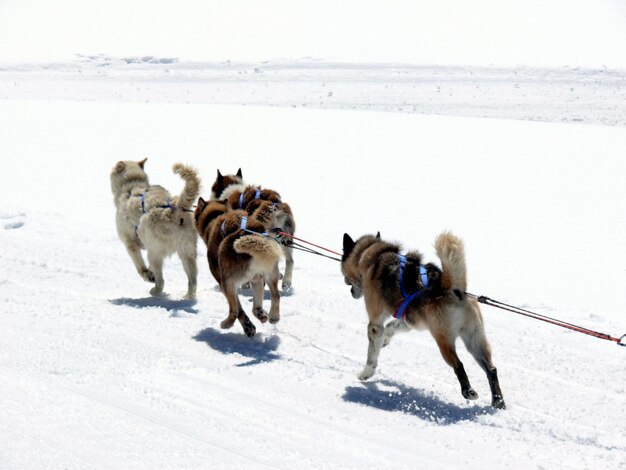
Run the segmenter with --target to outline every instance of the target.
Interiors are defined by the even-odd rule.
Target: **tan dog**
[[[485,335],[481,313],[477,302],[466,294],[466,268],[463,241],[446,231],[437,238],[435,245],[443,270],[433,264],[421,265],[421,254],[412,251],[402,258],[399,246],[382,240],[378,236],[366,235],[354,242],[348,234],[344,235],[341,269],[354,298],[364,297],[369,320],[368,331],[369,344],[366,364],[359,377],[362,381],[370,378],[375,372],[381,347],[387,345],[396,332],[418,329],[428,329],[434,338],[446,363],[452,367],[459,381],[463,397],[472,400],[478,399],[478,395],[472,387],[455,349],[455,339],[460,336],[468,350],[487,375],[491,391],[493,408],[505,409],[505,404],[499,384],[496,367],[492,363],[490,346]],[[391,314],[396,318],[384,326],[384,322]]]
[[[223,201],[229,210],[242,209],[252,216],[264,200],[273,204],[272,220],[268,229],[276,228],[291,236],[295,235],[295,220],[290,206],[282,201],[279,193],[273,190],[244,184],[241,168],[236,174],[223,176],[219,170],[215,181],[212,187],[211,201]],[[294,266],[293,250],[289,245],[291,237],[284,237],[286,244],[282,245],[285,262],[285,271],[283,276],[282,291],[290,291],[292,287],[293,270]]]
[[[262,322],[278,323],[280,316],[280,294],[278,288],[279,273],[278,263],[282,255],[281,247],[275,240],[261,235],[265,233],[268,219],[271,218],[272,206],[269,202],[252,217],[242,210],[228,211],[225,205],[216,201],[207,202],[199,198],[195,212],[196,228],[207,247],[207,255],[210,269],[229,305],[229,312],[227,318],[221,322],[221,328],[230,328],[238,319],[248,337],[254,336],[256,329],[240,304],[237,289],[243,282],[250,282],[253,293],[253,314]],[[268,284],[271,295],[271,305],[269,315],[262,308],[264,282]]]
[[[174,253],[178,253],[188,278],[188,289],[185,297],[191,299],[195,298],[197,282],[197,237],[191,208],[200,191],[200,181],[195,169],[178,163],[173,166],[173,171],[185,181],[185,185],[180,195],[173,198],[162,186],[150,185],[144,167],[146,159],[140,162],[128,161],[118,161],[111,174],[111,186],[117,211],[116,220],[118,234],[126,248],[139,274],[145,280],[156,284],[149,292],[153,295],[160,295],[164,289],[163,268],[163,260]],[[149,267],[145,265],[141,252],[142,247],[146,249]]]

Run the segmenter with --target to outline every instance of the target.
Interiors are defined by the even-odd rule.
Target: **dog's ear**
[[[379,240],[381,239],[381,235],[379,230],[376,235],[376,239],[380,239]]]
[[[223,176],[218,168],[217,173],[217,181],[221,181],[223,180]]]
[[[147,158],[144,158],[144,159],[138,162],[138,163],[142,170],[143,169],[144,169],[145,162],[147,161]]]
[[[242,176],[242,172],[241,168],[239,168],[237,174],[236,172],[236,176],[240,177],[238,178],[243,178]]]
[[[202,211],[206,206],[207,205],[205,200],[201,197],[200,196],[197,202],[197,209],[200,211]]]
[[[355,245],[355,243],[351,237],[346,233],[344,233],[343,240],[343,249],[344,257],[348,256],[353,249]]]
[[[114,169],[115,173],[119,173],[118,174],[124,171],[126,167],[126,166],[125,162],[121,161],[119,161],[116,165]]]

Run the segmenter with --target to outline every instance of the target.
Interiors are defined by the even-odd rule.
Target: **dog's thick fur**
[[[256,328],[244,311],[239,301],[237,289],[243,282],[250,282],[253,293],[253,314],[262,322],[278,323],[280,317],[280,295],[278,287],[279,274],[278,263],[282,255],[281,248],[276,241],[260,235],[252,234],[241,229],[242,217],[248,217],[246,228],[257,233],[266,232],[267,219],[271,217],[271,204],[267,202],[264,211],[259,208],[252,217],[242,210],[228,211],[225,204],[215,201],[207,202],[200,197],[195,212],[196,229],[206,244],[208,261],[211,272],[217,281],[228,302],[229,310],[227,318],[221,322],[221,328],[231,328],[237,318],[240,322],[246,335],[250,337],[254,336]],[[264,282],[268,284],[271,295],[271,303],[269,315],[262,308]]]
[[[400,246],[381,240],[380,236],[366,235],[354,242],[348,234],[344,235],[341,269],[355,299],[364,296],[365,304],[369,319],[367,334],[369,342],[366,366],[358,377],[362,380],[370,378],[375,372],[381,347],[386,346],[396,332],[406,331],[410,328],[429,330],[435,340],[446,363],[452,367],[461,385],[461,393],[466,399],[475,400],[479,396],[472,387],[455,348],[456,338],[460,336],[468,350],[487,375],[491,391],[493,408],[505,409],[505,404],[499,384],[496,367],[492,363],[490,346],[485,335],[481,313],[477,302],[466,295],[467,279],[463,241],[447,231],[436,238],[435,247],[442,264],[442,270],[433,264],[427,264],[428,286],[417,298],[408,305],[402,320],[395,319],[384,325],[385,320],[394,313],[404,299],[399,283],[399,260]],[[418,287],[418,268],[422,257],[417,251],[406,254],[407,262],[404,271],[404,285],[407,292],[414,292]]]
[[[241,168],[236,174],[223,176],[219,170],[215,181],[212,187],[211,201],[223,201],[229,210],[245,210],[249,215],[253,215],[266,201],[273,205],[273,210],[269,224],[268,229],[278,228],[283,232],[291,236],[295,235],[295,220],[290,206],[282,201],[279,193],[273,190],[244,184]],[[293,271],[294,267],[293,250],[289,245],[291,238],[285,237],[286,244],[282,246],[285,262],[285,271],[283,275],[282,287],[283,291],[289,291],[292,287]],[[260,191],[259,197],[255,198],[257,191]],[[243,194],[243,200],[240,199]]]
[[[188,278],[188,288],[185,298],[195,299],[197,282],[197,237],[191,208],[200,191],[200,180],[194,168],[178,163],[173,166],[173,171],[184,180],[185,185],[180,195],[172,198],[168,192],[160,186],[150,184],[144,169],[146,159],[140,162],[128,161],[121,161],[116,164],[111,173],[111,184],[116,210],[116,222],[118,234],[129,254],[139,275],[146,281],[156,283],[150,291],[152,295],[160,295],[164,289],[163,268],[164,259],[174,253],[178,253]],[[149,267],[145,265],[141,252],[142,247],[146,249]]]

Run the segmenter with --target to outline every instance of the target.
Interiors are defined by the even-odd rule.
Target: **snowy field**
[[[39,64],[16,64],[0,65],[0,99],[17,99],[232,104],[280,107],[387,111],[392,112],[518,119],[535,121],[566,122],[626,126],[626,69],[571,67],[502,67],[439,65],[422,66],[405,64],[330,62],[316,60],[245,62],[194,62],[165,57],[148,56],[136,57],[112,57],[104,55],[77,56],[73,61]]]
[[[351,298],[336,262],[297,252],[293,295],[281,299],[282,320],[275,328],[257,324],[258,335],[250,341],[237,325],[227,332],[219,329],[227,304],[216,288],[200,246],[200,283],[197,302],[181,300],[187,284],[179,261],[171,258],[165,269],[167,298],[151,298],[116,236],[108,173],[117,160],[149,157],[146,168],[152,180],[177,193],[182,184],[170,171],[175,160],[193,164],[200,170],[206,196],[217,168],[230,173],[242,166],[246,180],[279,190],[294,209],[300,237],[340,250],[343,232],[357,235],[378,230],[435,260],[432,243],[439,230],[451,229],[466,240],[471,290],[614,335],[625,334],[626,230],[623,150],[626,146],[626,128],[378,112],[154,103],[0,100],[0,237],[3,247],[0,265],[1,341],[0,468],[394,468],[623,468],[626,460],[626,350],[610,343],[487,307],[483,311],[508,410],[493,412],[486,378],[461,345],[460,354],[480,400],[471,404],[461,397],[456,379],[427,333],[401,335],[381,353],[379,372],[367,383],[356,380],[367,350],[364,304]]]

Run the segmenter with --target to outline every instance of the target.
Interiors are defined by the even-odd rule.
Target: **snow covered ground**
[[[625,126],[626,122],[626,69],[570,67],[542,67],[431,66],[403,64],[331,62],[316,60],[245,62],[194,62],[165,57],[150,56],[117,58],[104,55],[78,56],[74,61],[39,64],[0,65],[0,99],[33,99],[56,100],[236,104],[306,108],[367,110],[427,114],[521,119],[534,121],[567,122]]]
[[[203,73],[218,73],[216,66],[177,72],[183,76],[164,81],[163,65],[140,86],[127,66],[116,65],[99,77],[94,71],[56,68],[0,71],[0,329],[0,468],[280,468],[284,469],[441,468],[626,468],[626,348],[487,307],[483,311],[508,410],[493,412],[486,378],[461,345],[459,352],[480,399],[470,404],[460,396],[458,384],[427,332],[399,336],[381,354],[379,372],[367,383],[356,380],[367,350],[364,303],[352,299],[335,262],[297,252],[293,295],[281,299],[282,320],[276,328],[261,324],[251,341],[239,329],[219,330],[227,306],[209,273],[202,245],[199,254],[200,282],[197,302],[181,300],[187,281],[177,258],[165,264],[166,298],[150,298],[147,284],[140,280],[116,235],[108,173],[117,160],[149,157],[146,167],[152,181],[178,192],[182,184],[170,171],[175,160],[198,166],[207,195],[217,168],[230,173],[241,167],[247,180],[279,190],[293,208],[301,237],[338,250],[344,231],[356,236],[377,231],[436,260],[431,242],[442,229],[451,229],[467,242],[470,290],[614,335],[626,334],[626,254],[625,125],[623,98],[612,100],[607,82],[574,87],[587,98],[597,92],[603,105],[576,108],[608,126],[468,118],[456,101],[443,116],[356,110],[306,109],[280,77],[298,72],[298,62],[249,74],[251,84],[234,79],[245,105],[252,91],[278,77],[272,96],[287,96],[283,103],[251,99],[249,104],[295,104],[298,109],[203,104],[232,101],[239,92],[226,89],[223,101],[208,98],[214,85]],[[338,69],[341,84],[355,96],[368,97],[371,85],[357,79],[362,73]],[[546,101],[535,107],[552,122],[577,117]],[[307,97],[317,94],[333,68],[324,66],[303,89]],[[484,110],[494,101],[506,103],[508,91],[475,97]],[[452,83],[469,69],[443,69],[439,72]],[[390,93],[389,104],[381,100],[374,109],[394,108],[401,93]],[[536,89],[556,88],[535,76]],[[16,87],[7,76],[21,73]],[[141,89],[133,97],[130,82]],[[433,74],[434,68],[411,72]],[[573,78],[580,72],[560,70]]]
[[[177,193],[183,185],[170,169],[177,160],[198,167],[207,196],[217,168],[228,174],[242,168],[247,181],[279,190],[295,211],[299,236],[338,251],[344,231],[356,236],[377,231],[437,262],[432,244],[438,232],[449,228],[466,241],[470,291],[616,336],[626,333],[626,202],[624,150],[626,146],[626,8],[621,0],[486,1],[370,0],[255,0],[162,2],[142,0],[4,0],[0,2],[0,334],[0,469],[486,469],[626,469],[626,348],[489,307],[482,309],[507,405],[505,412],[491,410],[487,379],[459,343],[459,355],[480,398],[475,403],[462,399],[456,379],[427,332],[401,335],[382,351],[376,376],[364,383],[355,378],[367,356],[366,319],[363,302],[353,300],[334,261],[296,252],[295,293],[281,298],[281,322],[275,327],[257,324],[257,335],[250,341],[237,325],[226,332],[218,327],[228,307],[210,274],[200,241],[198,301],[182,300],[187,280],[176,257],[165,264],[166,297],[152,298],[116,236],[109,172],[117,160],[146,158],[151,181]]]

